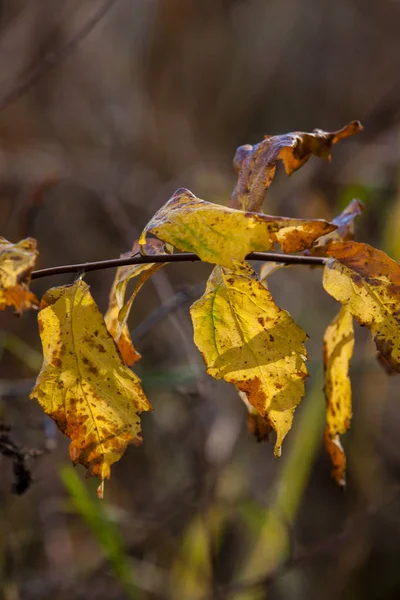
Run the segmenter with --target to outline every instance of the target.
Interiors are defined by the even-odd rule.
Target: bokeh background
[[[0,435],[26,454],[32,482],[23,495],[14,494],[13,460],[0,455],[0,597],[5,600],[87,599],[212,600],[393,599],[400,598],[400,433],[399,378],[387,376],[375,359],[375,350],[365,331],[358,329],[352,369],[354,420],[344,442],[349,461],[347,491],[339,489],[330,476],[330,465],[322,444],[324,412],[321,349],[323,331],[338,308],[322,290],[320,270],[303,267],[283,268],[269,279],[274,298],[309,334],[310,377],[305,396],[279,460],[273,458],[273,441],[259,445],[246,429],[246,410],[230,385],[210,380],[193,343],[188,307],[202,292],[210,267],[200,264],[172,264],[158,273],[138,295],[129,326],[143,359],[135,368],[156,411],[143,416],[144,445],[129,449],[113,470],[102,504],[95,496],[96,482],[84,479],[84,469],[69,467],[68,442],[27,397],[42,362],[35,313],[16,318],[10,311],[0,316]],[[0,13],[0,234],[14,241],[30,235],[38,240],[41,267],[115,257],[128,250],[147,220],[182,185],[206,200],[226,204],[236,180],[231,161],[238,145],[260,141],[264,135],[299,130],[336,129],[357,118],[366,126],[363,133],[335,147],[331,165],[316,158],[288,179],[280,166],[264,207],[267,213],[298,217],[332,218],[355,196],[367,206],[357,225],[357,238],[375,245],[400,261],[399,135],[400,131],[400,3],[395,0],[301,0],[107,0],[1,0]],[[113,273],[110,269],[86,276],[100,308],[105,311]],[[48,287],[74,281],[71,274],[33,282],[33,290],[40,296]]]

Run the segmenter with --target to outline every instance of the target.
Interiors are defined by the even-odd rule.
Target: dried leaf
[[[287,174],[289,175],[306,163],[313,154],[319,157],[330,159],[332,145],[343,139],[351,136],[361,131],[363,126],[357,121],[353,121],[340,130],[333,132],[326,132],[316,128],[312,133],[296,132],[274,136],[266,136],[265,140],[254,146],[248,145],[239,147],[234,158],[234,166],[238,176],[238,182],[232,194],[231,206],[248,211],[260,211],[264,200],[265,194],[271,184],[275,174],[277,160],[282,160]]]
[[[400,372],[400,265],[390,258],[383,252],[372,247],[367,244],[350,241],[330,244],[326,254],[334,259],[325,266],[323,283],[326,291],[347,308],[360,324],[369,328],[376,344],[378,351],[394,371]]]
[[[240,398],[245,405],[248,411],[247,420],[247,427],[250,434],[251,434],[256,438],[257,442],[269,441],[269,438],[272,431],[273,430],[270,423],[267,418],[262,417],[257,411],[249,402],[246,393],[238,390],[238,394]]]
[[[349,376],[349,369],[354,347],[354,340],[353,319],[347,307],[342,307],[339,313],[326,330],[324,337],[325,394],[327,405],[327,423],[325,433],[325,444],[332,461],[333,469],[332,474],[339,485],[345,485],[346,458],[339,438],[349,429],[352,415],[352,397],[351,384]]]
[[[38,302],[34,294],[29,290],[29,286],[31,274],[36,262],[38,253],[36,247],[36,241],[32,238],[27,238],[15,244],[8,241],[4,238],[0,236],[0,310],[4,310],[8,306],[14,306],[18,314],[31,308],[37,308]]]
[[[37,400],[49,416],[55,421],[62,432],[71,439],[70,456],[74,464],[80,463],[87,467],[89,475],[97,475],[103,480],[110,477],[110,466],[121,458],[129,442],[138,445],[142,442],[139,414],[152,409],[142,390],[139,379],[123,362],[114,340],[108,332],[101,314],[89,291],[88,285],[81,280],[71,286],[63,286],[49,290],[43,298],[38,318],[44,356],[43,366],[30,397]]]
[[[249,402],[263,418],[267,418],[277,435],[275,455],[280,456],[283,439],[291,427],[294,411],[304,393],[304,379],[307,375],[305,363],[307,357],[303,343],[307,336],[294,322],[288,313],[276,306],[270,294],[257,278],[255,272],[246,264],[237,265],[234,271],[218,267],[214,269],[208,281],[205,293],[191,308],[195,342],[206,362],[208,373],[217,379],[223,379],[237,386],[239,390],[245,393]]]
[[[260,280],[268,290],[268,285],[267,280],[272,274],[281,269],[290,266],[283,263],[279,263],[271,261],[267,261],[269,262],[264,262],[261,266],[259,276]]]
[[[113,337],[117,344],[126,365],[131,366],[141,358],[141,356],[134,347],[127,324],[127,321],[133,300],[140,289],[150,276],[163,265],[161,264],[148,263],[147,264],[123,266],[118,268],[110,293],[108,310],[105,315],[105,322],[108,330]],[[130,280],[137,277],[140,277],[139,281],[129,302],[129,309],[125,308],[123,322],[120,318],[120,312],[125,306],[125,297],[126,289]]]
[[[337,226],[337,229],[318,239],[318,240],[312,250],[312,254],[317,255],[324,255],[327,247],[333,242],[342,241],[348,241],[353,239],[354,235],[354,219],[362,213],[365,207],[361,201],[357,199],[353,199],[343,211],[340,215],[332,220],[332,223]]]
[[[122,332],[127,329],[127,321],[134,301],[138,293],[144,284],[153,274],[164,266],[165,266],[165,263],[153,263],[149,264],[149,268],[144,270],[139,273],[135,273],[128,277],[129,280],[136,276],[140,274],[140,278],[137,283],[128,301],[124,304],[119,312],[118,317],[118,325],[117,338],[119,338]],[[120,302],[124,301],[120,297]]]
[[[131,366],[141,358],[141,356],[134,347],[127,324],[127,321],[133,300],[136,295],[142,286],[152,274],[162,266],[161,264],[157,266],[153,263],[136,265],[127,265],[118,268],[110,291],[108,308],[104,318],[108,330],[116,342],[126,365]],[[129,283],[133,278],[141,276],[147,271],[148,275],[141,279],[135,289],[134,296],[129,301],[129,309],[125,308],[123,320],[119,318],[120,312],[124,307],[126,290]],[[164,252],[164,244],[160,245],[156,240],[152,240],[146,246],[146,253],[149,255],[155,255]],[[140,252],[139,242],[135,241],[133,245],[132,251],[121,255],[121,257],[128,257]]]
[[[234,261],[242,262],[249,253],[255,251],[268,251],[275,241],[279,242],[284,252],[295,252],[310,248],[317,238],[335,229],[336,226],[322,220],[291,219],[241,211],[212,203],[196,198],[189,190],[179,189],[171,198],[153,217],[144,230],[139,240],[140,244],[145,244],[147,234],[152,233],[164,241],[183,251],[194,252],[204,261],[232,268]]]

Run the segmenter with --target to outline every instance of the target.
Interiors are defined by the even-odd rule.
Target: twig
[[[59,49],[46,54],[41,62],[34,67],[21,81],[17,81],[11,89],[3,95],[0,101],[0,111],[3,110],[22,96],[40,80],[44,76],[55,67],[69,57],[107,13],[119,0],[106,0],[98,9],[83,25],[69,41]]]
[[[136,254],[131,257],[113,259],[109,259],[101,261],[81,263],[72,265],[63,265],[37,270],[32,273],[31,279],[38,279],[44,277],[62,274],[73,273],[82,273],[110,268],[114,268],[122,266],[150,263],[192,262],[201,260],[195,253],[178,253],[176,254],[163,254],[147,256]],[[317,256],[292,255],[283,253],[263,252],[252,252],[246,258],[246,260],[269,261],[293,265],[323,266],[327,263],[329,259]]]

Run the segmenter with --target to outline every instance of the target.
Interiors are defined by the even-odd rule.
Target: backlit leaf
[[[279,270],[288,266],[283,263],[279,263],[271,261],[267,261],[269,262],[264,262],[261,266],[259,274],[259,279],[268,290],[268,284],[267,279],[274,273]]]
[[[232,270],[216,267],[209,278],[205,294],[190,307],[194,330],[194,339],[206,362],[208,373],[217,379],[225,379],[246,394],[248,401],[262,417],[267,419],[277,434],[275,453],[279,457],[283,439],[291,427],[294,411],[304,393],[304,379],[307,375],[305,363],[307,357],[303,343],[307,337],[303,330],[297,326],[289,314],[276,305],[267,289],[261,284],[253,270],[246,264],[238,265]]]
[[[324,269],[324,276],[323,283],[326,291],[345,306],[360,324],[369,328],[376,344],[378,351],[394,371],[400,372],[400,313],[399,309],[400,295],[400,265],[393,260],[383,252],[363,243],[351,242],[332,243],[327,250],[327,255],[333,258]]]
[[[351,384],[349,376],[349,368],[354,346],[354,340],[353,319],[347,307],[343,307],[326,330],[324,338],[325,393],[327,405],[327,422],[325,432],[325,444],[333,465],[333,475],[339,485],[345,485],[345,476],[346,460],[339,436],[345,434],[349,427],[352,414],[352,397]]]
[[[326,132],[317,128],[312,133],[296,132],[274,136],[268,136],[261,142],[255,146],[245,145],[238,148],[234,160],[234,166],[238,176],[238,182],[233,192],[231,206],[248,211],[260,211],[264,200],[265,194],[271,184],[275,174],[277,160],[282,160],[287,176],[304,165],[312,155],[324,158],[330,159],[332,145],[343,139],[362,131],[362,125],[357,121],[353,121],[338,131],[332,132]]]
[[[273,430],[271,425],[267,418],[261,416],[258,412],[249,402],[246,393],[238,390],[238,394],[240,398],[245,405],[248,411],[247,420],[247,426],[249,433],[253,435],[258,442],[268,441],[272,430]]]
[[[357,199],[353,199],[337,218],[336,216],[332,221],[332,224],[336,225],[337,229],[318,239],[318,240],[312,250],[312,253],[318,255],[324,255],[326,249],[332,242],[353,240],[354,234],[354,219],[362,213],[365,207],[361,201]]]
[[[131,338],[127,322],[132,304],[134,298],[142,286],[152,274],[162,266],[162,264],[146,263],[148,264],[129,265],[123,266],[118,268],[110,291],[108,308],[104,318],[108,330],[116,342],[118,346],[125,363],[130,367],[142,357],[134,347]],[[127,286],[132,279],[141,276],[142,276],[125,308],[123,314],[120,318],[120,311],[125,307],[125,298]],[[157,244],[157,240],[152,240],[146,246],[146,253],[150,255],[158,254],[164,251],[164,244]],[[121,255],[121,257],[128,257],[138,253],[140,249],[139,245],[136,240],[133,245],[132,251]],[[143,276],[144,272],[148,275]]]
[[[129,442],[138,445],[142,442],[139,414],[152,409],[142,390],[139,379],[124,363],[112,337],[107,330],[102,316],[89,291],[88,285],[81,280],[71,286],[63,286],[49,290],[43,298],[38,318],[44,356],[43,366],[30,397],[37,400],[49,416],[55,421],[62,432],[71,439],[70,456],[74,464],[80,463],[87,467],[89,475],[97,475],[103,480],[110,477],[110,466],[121,457]]]
[[[128,279],[141,275],[128,301],[124,304],[119,312],[118,317],[118,324],[117,339],[125,329],[127,331],[127,321],[134,301],[138,293],[144,284],[153,274],[164,266],[165,266],[165,263],[152,263],[146,266],[150,267],[137,273],[132,274]]]
[[[21,313],[25,310],[37,307],[38,302],[35,296],[29,289],[30,278],[37,259],[36,241],[32,238],[27,238],[15,244],[8,241],[4,238],[0,236],[0,310],[4,310],[8,306],[14,306],[17,313]]]
[[[105,315],[105,322],[109,332],[112,335],[118,346],[125,363],[130,367],[142,357],[134,348],[127,323],[127,321],[132,304],[134,298],[142,286],[152,274],[162,266],[162,264],[147,263],[147,264],[123,266],[118,268],[110,293],[108,310]],[[137,277],[141,277],[129,301],[125,305],[125,295],[127,286],[130,280]],[[120,319],[121,310],[123,310],[123,314]]]
[[[182,251],[194,252],[204,261],[231,268],[235,261],[242,262],[249,253],[255,251],[268,251],[274,242],[278,242],[284,252],[295,252],[310,248],[317,238],[335,229],[336,226],[322,220],[293,219],[246,212],[207,202],[195,197],[189,190],[179,189],[171,198],[154,216],[144,230],[139,240],[140,244],[145,244],[147,234],[151,233]]]

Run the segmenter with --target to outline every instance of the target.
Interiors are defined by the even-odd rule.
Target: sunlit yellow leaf
[[[285,170],[288,175],[305,164],[312,155],[329,159],[332,146],[342,139],[349,137],[361,131],[363,126],[357,121],[353,121],[340,130],[333,132],[326,132],[316,128],[313,133],[296,132],[274,136],[266,136],[265,140],[254,146],[246,145],[239,147],[234,158],[234,166],[238,176],[238,182],[233,192],[231,205],[235,208],[251,211],[260,211],[263,203],[265,194],[271,184],[275,174],[277,160],[282,160]]]
[[[286,311],[276,306],[268,290],[261,284],[253,270],[247,264],[237,265],[234,271],[218,267],[214,269],[208,281],[205,293],[190,309],[194,328],[194,339],[206,362],[208,373],[217,379],[223,379],[235,385],[246,394],[248,401],[262,417],[267,418],[277,435],[275,454],[279,457],[283,439],[291,427],[294,411],[304,393],[304,379],[307,374],[305,363],[307,357],[303,343],[307,336]]]
[[[163,266],[162,264],[146,263],[148,264],[127,265],[118,268],[110,292],[108,309],[104,317],[108,330],[116,341],[125,363],[130,367],[142,357],[134,347],[127,324],[127,322],[133,301],[142,286],[153,273]],[[156,240],[152,240],[146,247],[146,253],[152,255],[158,254],[164,251],[164,245],[157,245]],[[135,288],[135,290],[126,304],[125,302],[126,289],[130,281],[137,277],[141,277]],[[139,252],[139,244],[135,241],[131,252],[121,255],[121,257],[129,257]]]
[[[138,293],[146,281],[157,271],[165,265],[163,263],[149,264],[149,268],[140,273],[140,277],[130,297],[126,303],[122,307],[118,315],[118,328],[117,337],[125,330],[127,329],[127,321],[134,301]],[[134,273],[133,277],[136,277],[138,275]],[[130,280],[132,277],[129,277]]]
[[[310,248],[317,238],[335,229],[336,226],[322,220],[293,219],[246,212],[207,202],[195,197],[189,190],[179,189],[171,198],[154,216],[144,230],[139,241],[145,245],[147,233],[151,233],[182,251],[194,252],[204,261],[231,268],[236,260],[241,262],[251,251],[268,251],[276,241],[280,243],[283,252],[295,252]]]
[[[324,338],[325,393],[327,405],[327,423],[325,433],[325,444],[333,465],[333,475],[339,485],[345,485],[345,476],[346,460],[339,436],[345,434],[349,427],[352,414],[352,399],[351,384],[349,376],[349,368],[354,346],[354,340],[353,319],[347,307],[343,307],[326,330]]]
[[[378,351],[394,371],[400,372],[400,265],[390,258],[383,252],[363,243],[351,242],[334,243],[329,246],[326,254],[333,258],[324,269],[323,283],[326,291],[345,306],[361,325],[365,326],[370,330],[376,344]]]
[[[128,327],[125,325],[118,338],[119,326],[118,316],[120,309],[117,299],[117,286],[126,281],[129,276],[135,276],[141,267],[148,267],[148,265],[131,265],[120,267],[117,269],[114,281],[110,292],[108,308],[104,318],[108,330],[116,342],[126,365],[131,366],[142,357],[136,350],[133,345]]]
[[[4,238],[0,236],[0,310],[4,310],[8,306],[14,306],[18,314],[26,310],[32,308],[36,308],[38,303],[36,297],[29,289],[30,278],[37,259],[36,241],[32,238],[27,238],[15,244],[8,241]]]
[[[134,348],[127,323],[132,303],[138,292],[147,279],[157,270],[163,266],[162,264],[147,263],[147,264],[123,266],[118,268],[110,293],[108,310],[105,316],[105,322],[110,333],[116,341],[125,363],[130,367],[142,357]],[[127,303],[125,303],[125,295],[127,286],[130,280],[137,277],[140,277],[132,295]],[[120,317],[121,309],[123,312],[121,319]]]
[[[81,280],[71,286],[63,286],[49,290],[43,298],[38,318],[44,356],[43,365],[30,398],[36,398],[45,411],[57,424],[61,431],[71,439],[70,454],[72,462],[82,464],[88,468],[88,474],[97,475],[103,480],[110,477],[110,466],[120,458],[130,442],[138,445],[142,442],[139,414],[152,409],[142,390],[139,379],[124,363],[112,337],[107,330],[102,316],[89,291],[88,285]]]

